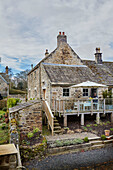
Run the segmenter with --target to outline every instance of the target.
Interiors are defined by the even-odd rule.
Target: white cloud
[[[2,63],[4,66],[8,63],[10,67],[14,69],[23,70],[22,65],[23,59],[29,66],[32,62],[35,66],[40,59],[44,57],[44,53],[46,48],[48,48],[50,52],[56,48],[56,37],[59,31],[65,31],[67,35],[68,42],[78,54],[81,58],[94,59],[95,48],[100,47],[103,54],[103,58],[106,60],[113,60],[113,47],[109,44],[113,43],[113,9],[113,0],[95,0],[91,1],[87,0],[53,0],[18,0],[5,0],[0,2],[0,55],[2,58]]]

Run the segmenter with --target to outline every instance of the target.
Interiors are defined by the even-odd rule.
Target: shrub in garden
[[[83,142],[83,140],[78,138],[73,140],[73,144],[82,144]]]
[[[89,141],[87,136],[86,138],[85,136],[84,141],[84,142],[88,142]]]
[[[72,142],[70,140],[66,140],[63,142],[64,146],[67,146],[71,144]]]
[[[18,102],[20,102],[20,99],[16,98],[18,99],[14,98],[10,98],[7,100],[7,104],[8,108],[15,107],[13,106],[17,105]]]
[[[83,129],[85,131],[89,130],[84,126]]]
[[[106,139],[106,136],[105,135],[101,135],[101,139],[104,140]]]
[[[110,121],[105,122],[108,124],[110,124]]]
[[[110,131],[113,131],[113,128],[110,128]]]
[[[63,142],[56,140],[56,146],[59,147],[63,146]]]
[[[35,135],[31,132],[29,132],[27,135],[28,138],[31,138]]]
[[[92,125],[86,125],[86,127],[90,127]]]
[[[97,124],[94,124],[95,127],[97,127]]]
[[[36,133],[40,131],[39,128],[34,128],[33,131],[33,133]]]
[[[78,138],[76,139],[78,144],[82,144],[83,142],[83,140]]]

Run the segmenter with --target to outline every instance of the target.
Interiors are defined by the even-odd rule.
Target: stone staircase
[[[54,134],[61,134],[62,130],[61,132],[61,126],[60,126],[58,121],[56,117],[54,115]]]
[[[89,142],[91,145],[91,149],[102,148],[104,147],[104,145],[100,137],[96,137],[94,138],[89,138]]]

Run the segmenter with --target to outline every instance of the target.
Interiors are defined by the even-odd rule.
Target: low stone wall
[[[23,110],[19,111],[19,123],[18,128],[19,126],[20,136],[22,140],[26,135],[28,132],[32,131],[34,127],[37,128],[37,126],[40,130],[41,132],[42,130],[42,104],[40,101],[36,103],[29,107],[24,108]]]
[[[47,149],[47,154],[51,155],[54,154],[52,155],[57,154],[61,154],[66,153],[70,151],[71,152],[82,152],[90,150],[103,148],[109,146],[113,146],[113,145],[112,141],[108,141],[104,142],[103,140],[103,145],[97,145],[96,147],[92,147],[92,144],[90,143],[86,143],[73,145],[67,146],[58,147],[50,148]]]
[[[22,146],[21,144],[20,149],[21,157],[22,161],[27,160],[34,159],[32,158],[38,157],[36,158],[41,159],[46,155],[47,143],[45,142],[41,143],[39,143],[32,146]]]
[[[4,109],[2,108],[7,107],[7,100],[0,100],[0,109]]]
[[[15,143],[16,145],[19,141],[19,139],[18,132],[20,136],[20,140],[21,140],[25,137],[27,133],[33,130],[33,127],[38,127],[40,130],[41,132],[42,128],[42,103],[40,101],[36,101],[38,102],[32,103],[32,104],[27,106],[22,109],[19,110],[19,107],[21,107],[24,105],[18,106],[18,111],[11,112],[10,115],[9,120],[10,118],[10,143]]]

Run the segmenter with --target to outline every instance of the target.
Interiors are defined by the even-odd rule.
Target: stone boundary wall
[[[31,104],[23,108],[22,106],[24,105],[19,106],[23,109],[18,108],[18,110],[14,109],[14,111],[12,112],[9,111],[10,115],[9,116],[10,123],[9,121],[10,131],[10,143],[18,144],[19,142],[19,134],[20,136],[20,140],[22,140],[27,134],[29,132],[33,130],[33,127],[38,127],[42,132],[42,103],[41,101],[37,101],[37,102]]]
[[[106,147],[111,147],[112,146],[113,148],[113,140],[112,142],[108,140],[108,142],[105,142],[102,146],[100,145],[95,146],[97,147],[92,147],[91,143],[81,144],[66,146],[52,148],[48,148],[47,150],[47,154],[49,155],[64,154],[70,152],[84,152],[89,150],[98,149]]]

